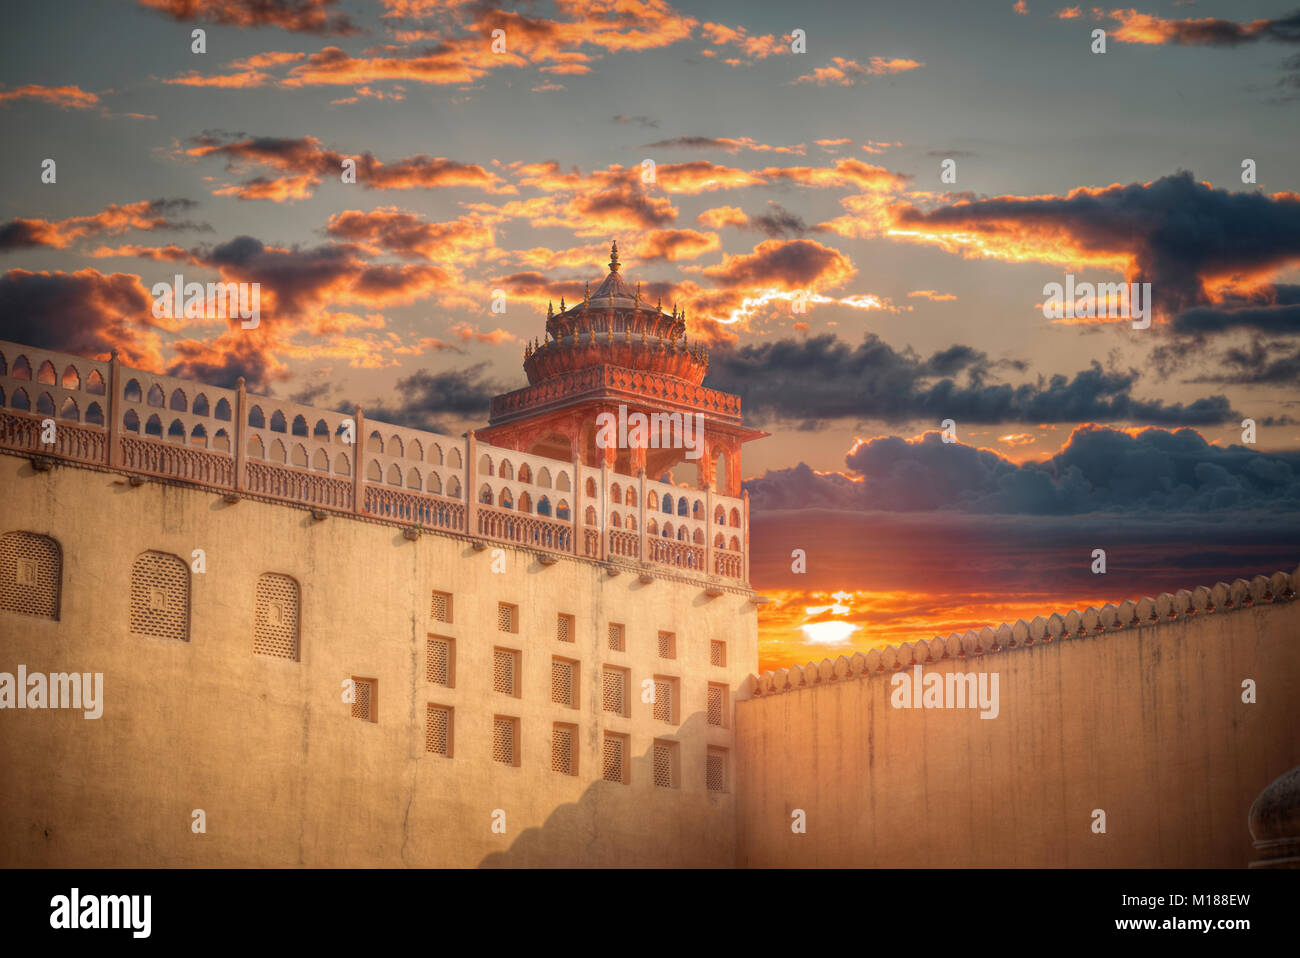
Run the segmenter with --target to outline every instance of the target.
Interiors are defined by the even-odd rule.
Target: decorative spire
[[[585,287],[583,305],[586,306],[589,299],[590,293],[590,284],[589,279],[586,283]]]
[[[548,310],[547,317],[548,321],[553,318],[553,307],[552,302],[548,300]]]
[[[565,302],[563,295],[561,299],[560,312],[562,313],[566,311]]]
[[[620,267],[620,263],[618,255],[617,244],[616,240],[613,240],[611,247],[611,257],[609,263],[609,267],[611,272],[615,273],[619,272]]]
[[[635,294],[634,307],[639,309],[641,297],[641,284],[639,280],[636,287]]]

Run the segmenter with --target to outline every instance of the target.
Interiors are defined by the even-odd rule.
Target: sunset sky
[[[112,2],[8,4],[0,48],[0,338],[99,357],[117,346],[126,363],[229,386],[242,374],[251,390],[454,434],[486,423],[489,397],[523,385],[523,344],[542,335],[548,300],[573,302],[604,276],[610,241],[617,238],[625,276],[649,297],[686,308],[688,337],[711,344],[710,386],[742,395],[746,422],[772,434],[747,446],[742,467],[752,506],[752,583],[774,600],[759,613],[764,668],[1280,569],[1300,562],[1300,19],[1293,4],[1186,1],[1119,8],[1023,2],[772,3],[572,0],[501,5],[441,0],[118,0]],[[221,319],[155,319],[149,288],[174,276],[261,283],[263,322],[252,331]],[[1146,330],[1125,319],[1045,319],[1043,288],[1069,274],[1081,282],[1150,282],[1155,318]],[[806,550],[807,573],[791,571],[792,550]],[[1097,548],[1107,550],[1107,574],[1090,571]],[[57,161],[56,183],[41,183],[44,159]],[[205,29],[206,53],[191,52],[193,29]],[[1244,418],[1256,421],[1257,442],[1243,445]],[[958,442],[941,442],[940,423],[952,419]],[[506,313],[491,312],[493,290],[506,291]],[[356,160],[356,184],[340,182],[347,158]],[[1092,53],[1095,29],[1106,31],[1106,52]]]

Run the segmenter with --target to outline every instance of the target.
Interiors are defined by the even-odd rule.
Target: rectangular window
[[[712,666],[726,667],[726,643],[723,641],[713,640],[710,644],[710,661]]]
[[[708,683],[707,716],[708,724],[712,726],[727,727],[728,705],[727,701],[728,686],[715,683]]]
[[[499,603],[497,625],[499,632],[518,633],[518,606],[505,603]]]
[[[708,790],[712,792],[724,793],[728,792],[727,749],[709,746],[707,751],[706,762],[706,782]]]
[[[570,660],[554,657],[552,661],[551,691],[553,703],[574,708],[578,708],[578,663]]]
[[[655,740],[653,746],[653,759],[654,781],[656,786],[668,788],[679,788],[678,743],[665,740]]]
[[[660,631],[658,634],[658,653],[660,658],[669,659],[676,659],[676,645],[675,634],[670,632]]]
[[[493,730],[493,761],[497,763],[516,767],[520,765],[519,730],[519,718],[498,715],[494,717]]]
[[[606,781],[627,784],[629,780],[628,775],[628,736],[624,734],[605,732],[603,741],[602,764],[602,779]]]
[[[433,591],[432,598],[431,617],[437,621],[450,623],[452,619],[452,597],[450,593]]]
[[[623,624],[610,623],[608,627],[608,642],[610,651],[625,651],[625,632]]]
[[[426,714],[426,752],[449,758],[452,757],[452,730],[453,708],[428,703]]]
[[[377,680],[372,678],[363,678],[353,676],[351,680],[353,684],[352,689],[353,696],[351,704],[351,714],[353,718],[371,722],[377,722]]]
[[[560,613],[557,617],[557,641],[571,643],[575,641],[575,619],[573,615]]]
[[[552,746],[552,770],[565,775],[577,776],[577,726],[569,724],[555,723],[553,727]]]
[[[627,716],[627,670],[609,666],[603,668],[603,685],[602,689],[603,699],[603,711],[622,716]]]
[[[515,697],[519,696],[519,665],[520,655],[519,651],[501,648],[494,648],[493,685],[494,691]]]
[[[426,647],[426,683],[446,687],[454,687],[454,642],[453,638],[428,635]]]
[[[678,680],[672,677],[656,676],[654,680],[654,699],[652,713],[655,720],[673,724],[677,724],[677,698]]]

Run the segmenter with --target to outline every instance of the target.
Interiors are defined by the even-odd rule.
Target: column
[[[477,513],[478,509],[477,494],[477,464],[475,430],[468,430],[466,436],[466,454],[465,458],[466,478],[465,486],[466,500],[466,527],[465,532],[470,535],[477,535]]]
[[[364,513],[364,491],[363,484],[364,472],[365,426],[363,409],[358,405],[356,409],[355,420],[355,429],[353,451],[353,463],[354,467],[353,486],[354,512],[358,514]]]
[[[235,489],[240,492],[246,488],[247,431],[248,421],[247,401],[245,380],[242,376],[237,379],[236,400],[232,436],[235,458]]]
[[[108,407],[107,411],[108,431],[106,457],[106,464],[112,467],[119,466],[122,460],[120,444],[122,410],[120,394],[122,390],[118,349],[114,348],[111,352],[108,373]]]

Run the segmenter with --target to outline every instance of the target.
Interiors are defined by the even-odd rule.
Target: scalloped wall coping
[[[1300,566],[1291,573],[1278,572],[1270,576],[1258,575],[1248,581],[1244,579],[1149,597],[1058,614],[981,629],[871,650],[752,675],[747,682],[756,698],[798,689],[893,672],[915,664],[931,664],[946,660],[964,659],[1061,640],[1078,639],[1266,604],[1295,601],[1300,577]]]

